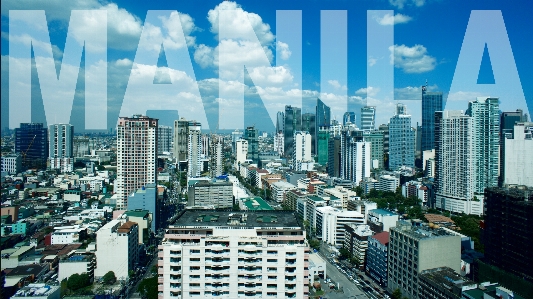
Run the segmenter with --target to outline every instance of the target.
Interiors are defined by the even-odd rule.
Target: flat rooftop
[[[392,212],[384,209],[374,209],[369,211],[369,213],[371,213],[385,216],[389,216],[398,215]]]
[[[266,211],[270,210],[274,210],[270,205],[261,198],[259,197],[251,197],[247,198],[242,198],[243,203],[247,208],[250,211],[266,210]]]
[[[259,227],[298,227],[302,226],[298,222],[294,211],[284,211],[280,210],[264,211],[239,211],[239,212],[224,210],[200,210],[190,209],[183,212],[172,225],[175,227],[183,227],[192,226],[196,227],[200,226],[227,227],[246,227],[250,228]]]

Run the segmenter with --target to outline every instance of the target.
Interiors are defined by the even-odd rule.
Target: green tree
[[[113,271],[109,271],[104,275],[102,279],[104,284],[110,285],[111,284],[115,283],[117,279],[115,273]]]
[[[87,286],[90,285],[90,279],[88,275],[89,274],[84,273],[80,274],[75,273],[69,277],[67,282],[67,286],[70,290],[74,291]]]
[[[355,191],[357,196],[362,196],[364,195],[364,191],[362,187],[360,186],[358,186],[354,188],[354,192]]]
[[[131,279],[135,277],[135,271],[133,270],[129,270],[128,273],[128,277]]]
[[[351,252],[347,249],[343,247],[339,249],[340,256],[344,259],[348,259],[352,257],[352,256]]]
[[[392,293],[391,295],[391,299],[400,299],[402,298],[402,294],[400,290],[399,289],[395,289]]]
[[[234,204],[232,208],[233,211],[240,211],[240,209],[239,204]]]
[[[316,239],[313,239],[309,241],[309,244],[311,248],[315,249],[319,249],[320,247],[320,241]]]
[[[152,299],[157,299],[158,297],[158,287],[157,276],[155,276],[148,278],[144,279],[140,282],[138,287],[137,290],[143,298]]]
[[[158,267],[157,265],[153,265],[150,270],[152,274],[157,274],[158,272]]]

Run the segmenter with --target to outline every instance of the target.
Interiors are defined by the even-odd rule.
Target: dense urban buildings
[[[308,132],[299,131],[294,133],[294,152],[292,156],[293,158],[292,165],[293,163],[293,169],[297,171],[308,170],[312,170],[313,161],[311,156],[312,138]]]
[[[366,177],[370,177],[371,159],[371,143],[363,141],[362,135],[362,131],[356,129],[354,125],[344,129],[341,135],[340,148],[341,153],[340,160],[340,177],[343,179],[349,180],[353,182],[357,185]]]
[[[302,130],[301,109],[297,107],[293,107],[289,105],[285,106],[284,121],[284,152],[286,156],[291,156],[294,152],[294,133]]]
[[[315,127],[315,132],[319,132],[320,128],[323,127],[329,127],[331,124],[331,111],[330,107],[326,105],[319,99],[317,99],[315,110],[316,119],[315,123],[316,129]],[[318,147],[317,143],[318,141],[316,138],[312,140],[315,144],[314,148]],[[317,153],[313,151],[313,155]]]
[[[316,119],[315,114],[311,113],[306,113],[302,114],[302,131],[307,132],[310,134],[311,138],[311,154],[314,155],[316,154],[316,149],[317,137],[318,127],[316,127]]]
[[[305,232],[292,211],[229,212],[198,210],[187,210],[170,226],[159,248],[159,289],[161,298],[203,296],[223,296],[234,298],[241,296],[257,296],[279,298],[307,298],[309,282],[309,248],[306,242]]]
[[[254,127],[256,126],[250,126],[252,127],[247,127],[244,133],[244,137],[243,138],[248,142],[247,159],[252,160],[253,163],[258,163],[259,161],[259,143],[258,139],[259,135],[258,130]]]
[[[370,131],[375,129],[375,121],[376,107],[374,106],[366,106],[361,108],[361,129]]]
[[[140,115],[135,115],[132,117],[120,117],[118,122],[117,131],[117,178],[115,181],[115,185],[117,196],[117,207],[121,209],[127,208],[127,200],[130,193],[148,184],[155,184],[157,181],[157,144],[158,120]]]
[[[174,122],[174,133],[173,154],[178,163],[182,162],[186,164],[188,156],[188,149],[189,121],[182,117]]]

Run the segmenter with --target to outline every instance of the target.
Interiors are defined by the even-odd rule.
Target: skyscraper
[[[332,135],[328,141],[328,165],[327,163],[328,176],[333,177],[340,177],[341,149],[341,137]]]
[[[256,126],[250,126],[252,127],[247,127],[244,134],[244,139],[248,142],[248,146],[247,159],[251,159],[253,163],[258,163],[259,161],[259,153],[258,134],[258,130],[254,127]]]
[[[422,87],[422,137],[421,141],[422,151],[426,150],[430,150],[435,148],[434,132],[435,126],[434,122],[435,118],[434,114],[437,111],[443,111],[443,96],[442,92],[428,92],[427,90],[428,86],[426,81],[426,85]]]
[[[317,141],[317,158],[318,156],[317,162],[322,165],[326,165],[328,162],[328,145],[330,137],[329,130],[327,127],[321,127],[318,132]]]
[[[189,125],[188,143],[187,172],[189,177],[200,177],[203,169],[202,156],[203,149],[201,129],[201,124],[197,122],[190,122]]]
[[[74,127],[69,124],[55,124],[49,126],[49,161],[51,169],[57,169],[63,172],[69,172],[73,171],[74,159],[73,147]]]
[[[308,132],[311,136],[311,153],[312,155],[316,154],[316,150],[315,146],[316,134],[317,131],[315,114],[311,113],[304,113],[302,116],[302,131],[304,131]]]
[[[301,108],[289,106],[288,104],[285,108],[284,135],[284,152],[287,157],[293,154],[294,150],[294,133],[297,131],[301,131],[302,126],[301,119]]]
[[[371,146],[370,142],[365,142],[362,137],[362,131],[356,129],[355,124],[344,129],[341,135],[341,139],[340,143],[341,149],[340,174],[340,178],[352,181],[358,186],[365,177],[370,177],[371,159]]]
[[[371,164],[372,162],[371,169],[383,169],[384,165],[384,152],[383,150],[384,136],[383,132],[379,131],[364,131],[364,140],[371,143]]]
[[[414,131],[411,127],[411,115],[406,114],[406,106],[402,104],[398,104],[397,107],[396,115],[390,119],[389,130],[389,168],[392,170],[396,170],[402,166],[414,167],[415,157],[415,136]]]
[[[211,167],[210,165],[211,176],[214,177],[220,176],[222,175],[224,170],[223,167],[222,162],[223,152],[222,154],[223,146],[223,140],[221,136],[217,136],[213,135],[211,138],[212,141],[210,157],[210,161]]]
[[[248,149],[248,141],[243,139],[240,139],[236,141],[236,153],[235,168],[239,169],[239,164],[241,164],[245,162],[247,157]]]
[[[505,167],[503,163],[505,155],[505,148],[504,144],[505,138],[513,139],[514,130],[514,126],[516,122],[526,121],[522,111],[518,109],[517,111],[511,112],[502,112],[500,116],[500,175],[499,179],[500,183],[499,185],[501,186],[503,182],[504,171],[504,167]]]
[[[32,168],[45,168],[48,155],[48,139],[47,128],[41,123],[21,123],[19,128],[15,128],[15,152],[21,155],[23,169]]]
[[[115,181],[116,192],[118,196],[117,201],[117,208],[126,210],[128,195],[132,192],[148,184],[153,184],[157,183],[157,160],[158,120],[140,115],[134,115],[131,117],[119,117],[117,129],[117,178]]]
[[[243,132],[242,132],[237,129],[231,134],[232,138],[232,150],[235,154],[236,150],[236,144],[237,140],[238,140],[243,136]]]
[[[318,132],[320,127],[329,127],[331,124],[331,111],[330,107],[326,105],[319,99],[317,99],[316,109],[316,113],[315,132]],[[314,141],[315,145],[315,149],[317,146],[317,142],[316,137]]]
[[[182,117],[178,120],[175,120],[174,125],[174,142],[173,146],[174,156],[177,162],[185,162],[187,159],[188,143],[189,125],[189,121]]]
[[[307,166],[307,164],[312,162],[311,154],[312,140],[311,135],[307,132],[299,131],[294,133],[294,154],[292,155],[293,159],[293,169],[297,171],[310,170]]]
[[[172,140],[173,136],[172,131],[172,127],[159,125],[158,128],[158,155],[163,154],[163,152],[170,152],[172,149]]]
[[[343,126],[347,125],[347,123],[355,124],[356,120],[356,117],[355,112],[345,112],[343,116]]]
[[[531,157],[531,152],[533,148],[533,122],[515,122],[513,133],[505,133],[501,149],[504,153],[501,163],[504,166],[500,169],[503,185],[525,185],[533,187],[533,160]]]
[[[374,106],[366,106],[361,108],[361,129],[364,130],[374,130],[375,128],[375,119],[376,107]]]
[[[279,111],[277,112],[276,125],[276,133],[281,132],[279,131],[284,132],[285,116],[284,112],[283,111]]]
[[[281,156],[285,155],[284,154],[284,135],[282,131],[278,131],[274,136],[274,152],[278,153]]]

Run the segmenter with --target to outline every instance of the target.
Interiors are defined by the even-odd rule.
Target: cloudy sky
[[[446,109],[467,109],[467,102],[478,96],[499,97],[501,110],[507,111],[519,108],[533,113],[533,34],[532,3],[528,1],[367,0],[351,1],[158,1],[154,3],[149,1],[47,0],[2,0],[1,71],[1,128],[16,128],[19,122],[72,123],[78,133],[85,129],[106,129],[115,127],[118,116],[145,114],[147,110],[177,110],[179,116],[200,121],[204,129],[232,129],[255,125],[261,130],[272,131],[276,113],[289,104],[301,107],[303,112],[313,112],[317,97],[332,108],[332,117],[340,121],[345,110],[359,112],[363,105],[377,106],[377,124],[387,123],[394,113],[394,105],[399,102],[406,104],[414,125],[421,120],[421,87],[427,80],[430,91],[442,91],[447,99]]]

